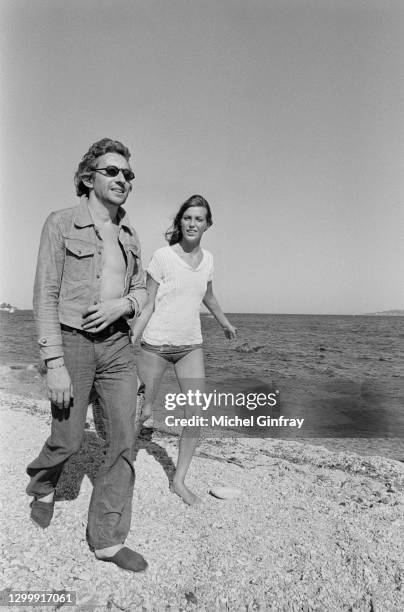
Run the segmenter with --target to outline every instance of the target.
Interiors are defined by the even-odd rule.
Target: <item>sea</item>
[[[226,340],[220,328],[210,315],[201,316],[205,352],[206,374],[210,390],[244,392],[276,392],[277,402],[275,409],[259,408],[261,414],[267,413],[273,418],[304,419],[304,424],[299,430],[292,426],[249,429],[250,436],[320,441],[330,449],[363,449],[401,460],[404,456],[404,316],[365,316],[258,314],[229,314],[228,319],[238,328],[238,338],[233,341]],[[32,310],[18,310],[14,313],[0,312],[0,364],[18,368],[39,363],[39,358]],[[176,384],[174,373],[170,370],[165,376],[159,401],[163,411],[163,395]],[[243,407],[241,411],[245,416],[254,412]]]

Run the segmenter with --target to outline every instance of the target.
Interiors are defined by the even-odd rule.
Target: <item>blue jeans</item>
[[[95,480],[88,515],[87,538],[91,551],[106,548],[125,542],[130,526],[135,473],[133,463],[133,453],[135,441],[135,421],[137,382],[134,351],[127,333],[118,331],[107,338],[70,329],[62,329],[62,336],[65,363],[72,381],[74,397],[72,407],[66,411],[52,405],[52,424],[51,433],[38,457],[28,466],[27,471],[31,479],[26,492],[38,498],[45,496],[54,490],[66,459],[79,450],[83,439],[90,392],[94,385],[102,409],[106,436],[105,458]]]

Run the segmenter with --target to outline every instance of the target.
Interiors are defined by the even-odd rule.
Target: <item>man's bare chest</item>
[[[119,228],[115,226],[106,226],[99,231],[103,247],[103,268],[113,272],[121,274],[124,273],[126,266],[124,253],[119,241]]]

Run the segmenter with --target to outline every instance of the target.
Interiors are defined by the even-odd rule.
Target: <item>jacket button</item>
[[[47,338],[42,338],[38,341],[42,344],[47,344]]]
[[[79,253],[77,254],[81,254],[81,250],[76,251]]]

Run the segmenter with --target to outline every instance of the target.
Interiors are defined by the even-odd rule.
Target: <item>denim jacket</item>
[[[90,214],[87,197],[81,197],[80,205],[51,213],[45,223],[42,232],[38,257],[33,300],[34,314],[39,340],[41,359],[63,356],[63,350],[60,324],[64,324],[81,330],[83,312],[91,305],[100,302],[101,277],[103,254],[103,242]],[[125,255],[126,267],[125,284],[122,297],[130,296],[138,306],[134,315],[139,314],[147,300],[144,273],[141,265],[139,240],[135,231],[131,226],[126,213],[121,207],[118,212],[119,227],[118,239]]]

